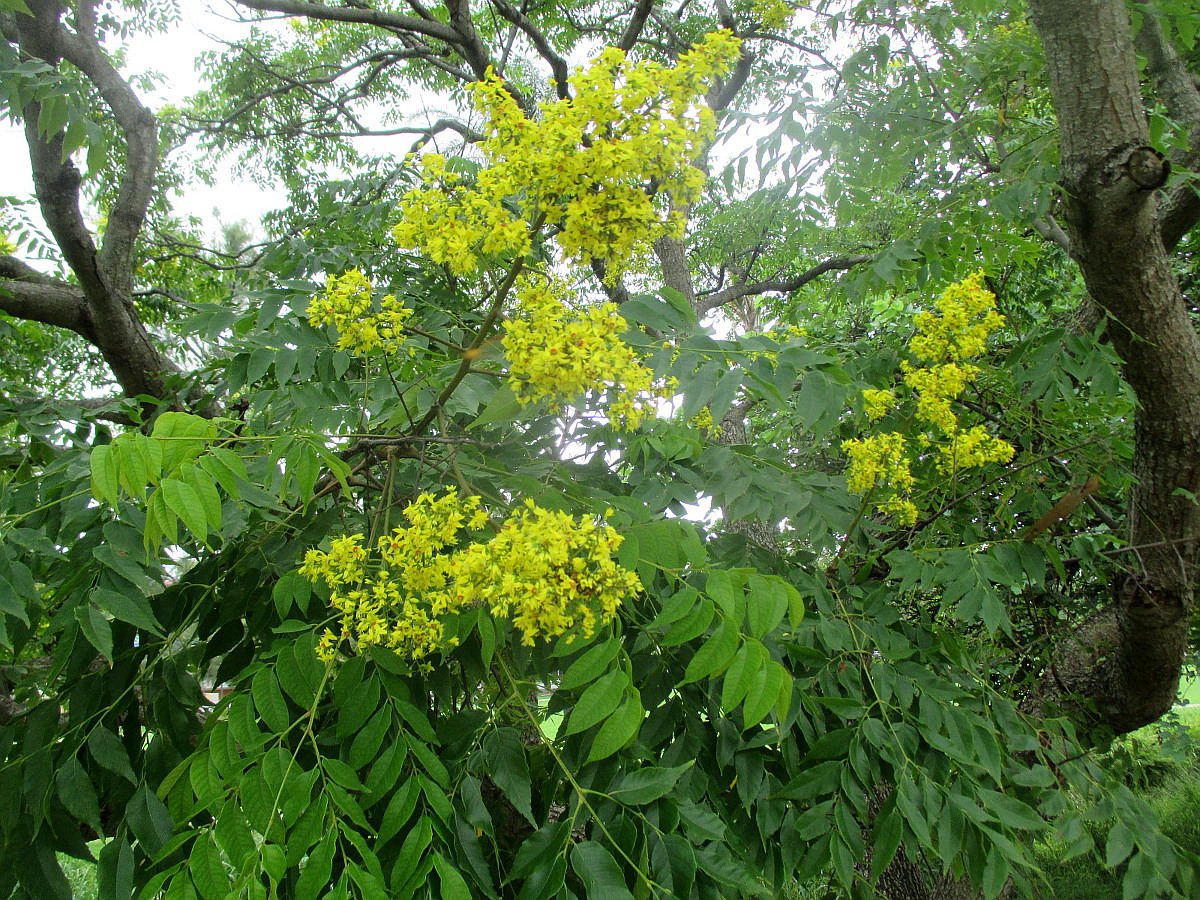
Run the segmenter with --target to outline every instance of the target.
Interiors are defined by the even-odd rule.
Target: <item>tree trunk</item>
[[[1170,164],[1150,145],[1129,13],[1124,0],[1030,0],[1031,15],[1043,42],[1060,131],[1061,171],[1072,255],[1079,264],[1092,300],[1109,315],[1109,335],[1123,362],[1123,373],[1138,398],[1129,538],[1136,564],[1114,584],[1112,607],[1095,616],[1062,644],[1043,681],[1036,710],[1067,709],[1086,723],[1123,734],[1156,720],[1169,709],[1176,696],[1192,606],[1200,510],[1193,496],[1200,491],[1200,345],[1163,243],[1156,191],[1165,184]]]

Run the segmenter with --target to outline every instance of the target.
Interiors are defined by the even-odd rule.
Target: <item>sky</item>
[[[126,75],[156,71],[164,77],[158,90],[138,92],[144,102],[154,111],[169,103],[179,103],[202,88],[195,61],[202,52],[220,48],[211,35],[238,36],[250,27],[235,22],[226,3],[199,3],[189,0],[183,21],[167,32],[134,40],[128,47],[128,65],[122,70]],[[221,221],[228,223],[244,220],[252,226],[266,213],[283,205],[287,196],[282,189],[273,190],[237,176],[235,161],[227,161],[222,167],[216,185],[210,186],[196,182],[174,200],[173,206],[183,215],[192,215],[212,224],[209,229],[214,235],[217,231],[214,209],[219,210]],[[0,122],[0,196],[32,197],[33,189],[23,129],[20,124],[5,120]]]

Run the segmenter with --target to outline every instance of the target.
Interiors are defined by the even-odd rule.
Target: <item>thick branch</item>
[[[235,0],[239,5],[259,11],[279,13],[289,15],[300,15],[319,20],[365,24],[392,29],[400,29],[434,38],[450,44],[460,44],[461,38],[454,29],[432,18],[419,18],[367,8],[351,7],[333,7],[301,0]]]
[[[1143,9],[1143,20],[1137,36],[1137,47],[1146,57],[1147,71],[1158,95],[1172,119],[1188,128],[1191,150],[1172,154],[1174,165],[1194,170],[1200,163],[1200,92],[1186,64],[1162,28],[1152,9]],[[1191,182],[1183,182],[1159,200],[1164,245],[1171,251],[1182,237],[1200,220],[1200,198]]]
[[[656,0],[638,0],[634,8],[632,16],[617,44],[622,51],[628,52],[637,42]]]
[[[66,262],[78,280],[84,303],[76,294],[31,275],[14,262],[8,262],[9,295],[3,306],[15,314],[69,328],[87,337],[98,348],[127,394],[161,397],[166,393],[164,376],[176,368],[157,350],[132,307],[133,246],[143,223],[157,164],[157,144],[154,120],[113,69],[90,33],[73,35],[61,24],[62,6],[55,0],[28,0],[33,15],[17,17],[16,35],[23,53],[56,67],[64,57],[76,65],[98,90],[127,134],[127,163],[109,223],[109,240],[100,256],[81,213],[80,172],[64,152],[64,133],[43,134],[40,104],[32,103],[22,110],[35,190],[43,216]],[[77,20],[86,31],[90,21],[86,4]]]
[[[34,270],[21,261],[11,256],[0,256],[0,311],[14,317],[71,330],[91,340],[90,316],[86,299],[79,287],[52,279]]]
[[[84,36],[63,31],[60,42],[64,57],[82,71],[101,94],[120,126],[124,135],[126,157],[116,200],[109,211],[99,264],[110,295],[126,296],[132,288],[132,276],[135,242],[144,223],[151,198],[158,161],[157,121],[110,63],[93,36]]]
[[[526,34],[544,60],[550,65],[554,79],[556,92],[560,99],[569,99],[568,79],[569,75],[567,63],[554,49],[539,30],[522,12],[503,0],[492,0],[492,4],[499,14]]]
[[[735,285],[713,294],[697,302],[697,310],[700,315],[718,307],[748,295],[755,295],[771,292],[789,293],[797,290],[830,271],[847,270],[870,262],[875,258],[874,254],[857,254],[828,259],[795,277],[784,280],[771,280]]]

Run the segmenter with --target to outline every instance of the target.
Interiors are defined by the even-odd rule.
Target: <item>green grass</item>
[[[1182,699],[1189,704],[1200,704],[1200,678],[1190,678],[1181,681],[1180,688],[1180,694]]]
[[[75,900],[96,900],[98,892],[95,864],[73,858],[59,853],[59,862],[69,882]],[[100,847],[96,846],[92,852],[97,853]]]
[[[1200,729],[1200,706],[1175,710],[1183,730],[1153,724],[1125,738],[1113,748],[1114,762],[1127,770],[1127,780],[1156,813],[1160,830],[1186,853],[1200,854]],[[1034,850],[1047,880],[1036,896],[1048,900],[1118,900],[1123,897],[1122,882],[1123,868],[1105,869],[1089,854],[1070,860],[1062,860],[1063,845],[1057,840],[1038,842]],[[1200,683],[1194,681],[1180,687],[1188,702],[1200,703]],[[1096,823],[1092,838],[1103,848],[1108,823]]]

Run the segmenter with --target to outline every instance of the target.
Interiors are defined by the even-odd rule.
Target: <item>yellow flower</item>
[[[896,403],[896,396],[894,391],[886,390],[866,389],[863,393],[865,407],[869,421],[874,421],[881,418],[893,409]]]
[[[310,323],[316,328],[331,323],[339,333],[338,348],[357,355],[367,355],[377,350],[389,354],[397,352],[405,340],[404,326],[413,311],[391,294],[381,297],[377,310],[373,310],[371,282],[356,268],[339,276],[329,275],[325,293],[312,297],[308,311]]]
[[[923,311],[914,316],[917,332],[908,345],[921,364],[901,363],[904,385],[911,390],[916,403],[912,418],[931,427],[914,436],[918,447],[938,449],[937,470],[947,474],[993,462],[1007,463],[1015,453],[1011,445],[988,434],[982,425],[963,431],[951,404],[983,370],[964,361],[983,352],[988,335],[1003,324],[1003,318],[995,311],[994,296],[985,288],[982,270],[947,288],[935,303],[936,312]],[[846,476],[851,490],[860,493],[879,489],[876,506],[905,526],[915,523],[919,512],[909,497],[915,483],[903,434],[892,432],[844,442],[843,447],[850,461]],[[869,421],[877,421],[898,404],[897,396],[892,390],[867,389],[862,393]]]
[[[655,387],[653,375],[622,337],[628,326],[613,304],[604,304],[578,313],[568,308],[564,301],[570,295],[559,285],[525,281],[518,293],[519,315],[505,324],[503,343],[510,364],[509,379],[519,401],[525,405],[547,399],[555,403],[567,402],[592,392],[604,393],[610,400],[607,417],[612,425],[633,431],[654,411],[653,399],[670,393],[665,386]]]
[[[317,656],[325,662],[333,660],[342,641],[349,641],[359,649],[384,645],[428,670],[430,657],[455,645],[456,639],[446,637],[443,617],[469,608],[484,607],[494,616],[510,618],[522,634],[523,643],[570,633],[591,636],[596,628],[612,619],[623,599],[642,589],[636,574],[618,566],[611,557],[622,541],[614,529],[591,520],[540,508],[530,501],[489,540],[464,540],[463,530],[483,527],[491,521],[479,497],[451,493],[439,498],[423,493],[403,511],[408,522],[379,539],[373,554],[363,547],[361,533],[333,539],[330,551],[310,550],[300,574],[333,587],[330,604],[341,614],[340,633],[326,629],[317,646]]]
[[[740,53],[740,41],[727,29],[709,35],[669,67],[650,61],[628,63],[623,52],[612,47],[601,52],[593,65],[574,74],[571,98],[542,104],[537,117],[528,118],[494,72],[472,86],[475,103],[488,120],[485,139],[480,146],[488,162],[471,184],[447,170],[443,156],[428,153],[422,160],[422,185],[404,195],[394,237],[401,246],[421,249],[436,262],[463,276],[478,269],[481,256],[521,257],[530,249],[530,223],[540,217],[553,229],[554,239],[567,256],[580,261],[603,260],[613,280],[639,262],[660,235],[680,232],[682,223],[656,195],[670,196],[680,208],[697,200],[705,175],[692,163],[716,133],[713,113],[699,101],[711,83],[731,70]]]

